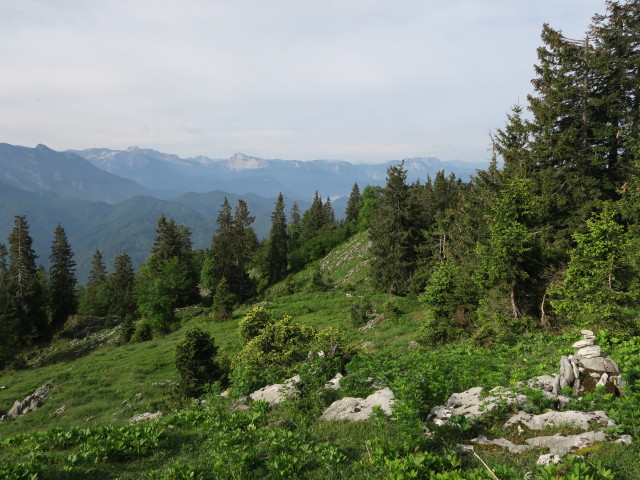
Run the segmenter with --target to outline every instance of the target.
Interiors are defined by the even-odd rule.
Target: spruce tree
[[[49,282],[49,293],[50,297],[49,304],[51,315],[51,326],[54,331],[59,329],[64,323],[68,317],[76,312],[78,304],[75,292],[75,288],[77,281],[75,273],[75,262],[73,259],[73,254],[64,229],[59,223],[54,232],[54,238],[52,244],[50,257]]]
[[[361,206],[362,199],[359,188],[357,183],[354,183],[352,190],[350,194],[345,213],[346,218],[345,219],[346,223],[356,222],[358,219],[358,217]]]
[[[234,300],[234,296],[231,291],[228,283],[225,277],[224,277],[218,282],[212,303],[212,308],[214,312],[214,318],[218,321],[225,321],[231,319],[233,311]]]
[[[107,271],[103,259],[102,253],[97,249],[94,253],[91,264],[91,268],[85,290],[81,301],[80,312],[86,315],[93,315],[102,317],[107,315],[109,301],[108,296]]]
[[[407,293],[411,277],[416,267],[417,261],[417,247],[421,240],[421,227],[419,220],[420,216],[416,199],[412,192],[412,187],[406,183],[407,173],[404,163],[387,168],[387,182],[378,201],[378,207],[374,212],[370,225],[372,259],[371,264],[371,273],[374,284],[385,292],[402,295]]]
[[[42,284],[39,279],[36,263],[37,256],[32,247],[32,239],[29,233],[29,226],[25,215],[14,216],[14,227],[8,238],[9,246],[9,262],[7,288],[6,320],[13,325],[16,342],[18,346],[25,346],[32,345],[35,341],[47,338],[49,334],[45,309],[46,301]]]
[[[255,294],[255,288],[248,272],[250,260],[253,253],[257,247],[257,238],[251,226],[256,217],[251,216],[245,200],[239,199],[234,212],[232,235],[232,239],[233,249],[231,250],[233,265],[233,275],[227,278],[231,290],[242,302]]]
[[[274,210],[271,215],[271,227],[269,235],[267,259],[268,267],[268,283],[272,285],[285,278],[287,274],[288,244],[288,238],[285,211],[285,206],[282,194],[280,193],[276,202]]]
[[[115,256],[113,267],[113,272],[109,277],[109,305],[108,314],[122,318],[135,313],[136,309],[136,304],[134,296],[135,280],[135,273],[130,256],[122,251]]]

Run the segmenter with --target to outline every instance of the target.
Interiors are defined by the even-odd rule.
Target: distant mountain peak
[[[225,163],[228,169],[237,171],[244,170],[251,170],[264,168],[268,168],[268,161],[254,157],[248,156],[244,154],[237,152],[228,160]]]

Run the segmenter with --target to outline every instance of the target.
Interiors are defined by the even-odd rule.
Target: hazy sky
[[[416,156],[436,156],[443,160],[487,161],[490,130],[503,126],[506,112],[529,93],[542,23],[547,22],[570,37],[582,37],[595,13],[604,13],[604,0],[59,0],[0,0],[0,142],[30,146],[42,143],[57,150],[103,147],[119,149],[134,145],[184,156],[204,155],[221,159],[238,152],[261,157],[308,160],[322,158],[372,162]]]

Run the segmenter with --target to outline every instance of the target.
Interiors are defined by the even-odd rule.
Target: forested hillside
[[[0,412],[42,385],[50,397],[38,411],[9,416],[0,423],[0,474],[8,478],[231,478],[638,479],[640,428],[640,157],[640,0],[609,1],[606,15],[595,16],[584,40],[572,40],[545,24],[530,96],[507,115],[505,125],[492,133],[492,164],[468,180],[442,173],[409,183],[405,164],[388,166],[384,187],[353,185],[343,220],[337,220],[331,199],[316,191],[308,210],[279,196],[271,210],[269,236],[260,241],[254,232],[255,216],[243,198],[221,200],[211,241],[207,249],[194,249],[191,229],[164,214],[155,219],[154,241],[143,264],[136,268],[125,250],[118,253],[110,271],[96,248],[86,286],[78,286],[73,249],[61,224],[54,230],[49,269],[38,268],[27,217],[17,215],[6,244],[0,244],[0,380]],[[605,416],[592,442],[545,454],[522,443],[536,428],[528,424],[508,425],[514,413],[525,416],[573,412]],[[393,395],[392,410],[375,404],[367,418],[352,422],[327,418],[327,409],[337,401],[356,402],[355,414],[370,397],[387,390]],[[550,437],[587,435],[580,427],[560,421],[540,428]],[[455,410],[472,389],[483,400],[473,413]],[[155,419],[138,425],[130,414],[156,411]],[[277,402],[262,396],[268,384],[280,389]]]

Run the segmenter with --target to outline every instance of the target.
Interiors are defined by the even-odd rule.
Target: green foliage
[[[125,252],[121,251],[116,256],[114,260],[114,271],[108,278],[109,304],[108,315],[124,318],[127,314],[134,314],[136,310],[135,293],[134,294],[135,284],[135,274],[131,259]]]
[[[86,315],[106,316],[108,311],[109,293],[107,280],[108,276],[101,252],[96,250],[92,259],[91,268],[86,286],[79,305],[79,313]]]
[[[260,334],[272,321],[271,317],[265,307],[259,306],[252,309],[240,320],[238,328],[238,333],[242,342],[245,344]]]
[[[51,325],[52,329],[56,330],[62,326],[66,320],[68,316],[76,312],[78,304],[75,291],[77,281],[75,274],[75,262],[73,259],[73,254],[65,232],[59,223],[54,232],[54,238],[52,244],[50,257],[51,265],[49,271],[49,307],[51,314]]]
[[[222,374],[215,362],[215,358],[218,351],[211,336],[197,327],[193,327],[185,332],[184,339],[176,346],[175,357],[176,368],[180,377],[179,387],[184,394],[188,396],[195,397],[200,396],[205,390],[205,386],[221,378]]]
[[[612,329],[624,329],[630,327],[624,308],[633,300],[628,291],[628,275],[625,255],[628,241],[624,233],[624,227],[616,221],[616,213],[611,204],[605,203],[601,212],[587,220],[587,232],[573,234],[577,246],[570,252],[569,264],[564,274],[563,284],[550,286],[549,291],[552,305],[560,317],[569,319],[579,325],[598,325]]]
[[[214,312],[214,317],[216,320],[221,322],[229,320],[232,316],[233,310],[233,306],[235,302],[234,297],[231,292],[229,285],[225,277],[223,277],[217,284],[212,303],[212,308]]]
[[[417,257],[416,248],[421,240],[422,218],[419,212],[419,207],[415,193],[416,187],[406,184],[407,172],[403,163],[396,166],[390,166],[387,170],[387,183],[378,200],[378,207],[375,211],[370,222],[371,245],[371,273],[374,284],[383,291],[403,296],[407,293],[411,277],[416,266]]]
[[[428,308],[425,321],[416,332],[416,340],[421,346],[429,347],[442,344],[452,340],[459,336],[461,332],[461,327],[454,316],[462,300],[457,279],[460,274],[459,269],[453,262],[439,262],[428,281],[424,292],[419,296],[419,300]]]
[[[144,342],[152,340],[153,336],[153,329],[150,321],[143,319],[136,324],[132,334],[131,333],[130,340],[131,342],[136,343]],[[128,317],[131,318],[130,314]]]
[[[295,365],[306,358],[310,347],[316,336],[316,331],[311,327],[294,322],[291,316],[285,315],[281,320],[266,324],[259,334],[247,342],[232,362],[233,372],[231,376],[231,382],[236,394],[248,394],[250,388],[259,387],[274,378],[284,378],[293,373]]]
[[[353,327],[358,328],[364,325],[368,322],[370,316],[374,313],[374,309],[371,301],[365,298],[361,298],[353,301],[351,305],[350,312],[351,323]]]

